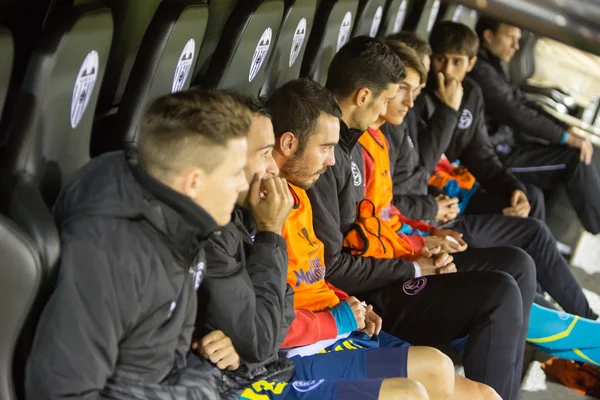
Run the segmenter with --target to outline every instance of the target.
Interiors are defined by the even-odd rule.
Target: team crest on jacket
[[[351,163],[351,167],[353,179],[353,182],[354,186],[360,186],[362,183],[362,176],[360,171],[357,165],[353,160]]]
[[[194,290],[198,289],[201,283],[204,273],[205,268],[205,264],[202,260],[196,265],[196,269],[194,275]]]
[[[252,61],[249,73],[249,83],[254,79],[261,67],[266,57],[270,47],[272,36],[272,31],[270,27],[267,27],[260,38],[252,59]]]
[[[472,113],[467,109],[464,109],[459,119],[458,128],[463,129],[467,129],[472,125],[473,117]]]
[[[412,296],[416,295],[421,291],[423,290],[426,285],[427,281],[428,280],[424,277],[419,277],[405,282],[403,286],[403,290],[407,295],[411,295]]]

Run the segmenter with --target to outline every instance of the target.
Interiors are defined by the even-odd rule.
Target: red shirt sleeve
[[[408,235],[401,233],[398,235],[404,240],[409,243],[415,252],[416,253],[420,251],[425,245],[425,241],[421,235]]]
[[[435,227],[423,221],[421,221],[413,220],[404,216],[398,211],[400,221],[404,224],[406,224],[410,226],[414,229],[419,230],[425,233],[430,233],[435,230]]]
[[[367,184],[371,179],[373,173],[374,165],[374,161],[369,152],[363,148],[361,146],[363,156],[364,164],[364,180],[363,178],[364,186],[364,194],[366,197]]]
[[[306,309],[295,309],[296,317],[290,326],[286,337],[281,347],[287,348],[310,345],[321,340],[332,339],[337,337],[338,332],[335,320],[331,312],[327,311],[313,312]]]

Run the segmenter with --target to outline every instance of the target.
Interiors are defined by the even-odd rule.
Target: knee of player
[[[512,265],[516,270],[514,276],[518,277],[520,288],[529,290],[536,288],[536,269],[537,267],[535,262],[531,256],[527,252],[520,248],[516,247],[505,247],[502,254],[506,257],[506,261]]]
[[[427,391],[423,385],[417,381],[406,378],[390,378],[384,380],[381,387],[378,398],[380,400],[430,400]]]
[[[479,399],[484,400],[502,400],[501,398],[495,390],[489,386],[481,383],[476,383],[478,387]]]
[[[426,369],[426,381],[422,381],[430,390],[434,390],[438,398],[450,398],[454,395],[455,381],[455,371],[453,362],[448,356],[433,347],[419,346],[418,351],[421,362],[426,361],[428,366]],[[408,369],[410,377],[411,367],[409,363]]]
[[[523,325],[523,307],[522,292],[514,278],[509,274],[502,272],[495,272],[494,287],[490,290],[488,299],[495,302],[497,318],[501,318],[504,324],[508,323],[512,326],[519,327]]]

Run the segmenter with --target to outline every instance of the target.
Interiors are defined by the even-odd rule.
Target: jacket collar
[[[478,62],[486,62],[492,66],[496,71],[500,73],[503,77],[508,78],[506,71],[504,67],[505,64],[496,56],[489,50],[484,48],[480,48],[478,55]]]
[[[146,172],[136,162],[130,165],[133,174],[137,182],[154,198],[168,207],[162,207],[166,222],[170,227],[169,231],[177,230],[177,236],[192,233],[200,238],[206,238],[212,233],[220,227],[216,222],[203,208],[199,206],[186,196],[182,195],[156,179]]]
[[[363,132],[364,131],[349,128],[344,121],[340,119],[340,137],[339,144],[341,148],[345,153],[350,154]]]

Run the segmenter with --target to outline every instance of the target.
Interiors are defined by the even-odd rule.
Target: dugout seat
[[[92,138],[92,156],[108,151],[114,150],[135,142],[135,134],[145,109],[155,99],[163,95],[188,89],[191,81],[192,72],[195,68],[209,18],[208,7],[205,1],[187,0],[183,1],[165,1],[160,4],[143,38],[134,64],[117,111],[101,117],[95,122]]]
[[[410,0],[389,0],[384,10],[384,18],[382,19],[381,26],[379,30],[379,37],[383,37],[402,31],[410,5]]]
[[[276,89],[288,81],[299,78],[300,74],[300,70],[305,52],[308,39],[313,25],[314,17],[317,5],[317,0],[288,0],[286,3],[286,8],[273,53],[267,67],[267,72],[265,82],[261,90],[261,96],[268,96]]]
[[[358,7],[358,0],[322,0],[318,6],[313,27],[307,45],[300,76],[309,77],[323,85],[326,81],[328,68],[330,63],[337,52],[350,38]]]
[[[238,2],[229,16],[216,45],[212,42],[216,37],[207,33],[205,40],[207,46],[214,49],[206,74],[200,83],[201,88],[225,88],[238,90],[257,97],[266,77],[267,62],[275,47],[274,42],[284,15],[284,0],[247,0],[249,1]]]
[[[357,15],[352,34],[352,37],[361,36],[377,37],[383,19],[384,11],[386,4],[386,0],[361,0],[358,8]]]
[[[24,371],[26,359],[25,355],[29,353],[29,347],[31,343],[30,330],[28,326],[35,322],[29,316],[38,293],[43,274],[43,270],[37,250],[31,240],[11,221],[7,217],[0,215],[0,252],[2,256],[0,260],[0,317],[3,321],[0,325],[0,397],[4,400],[14,400],[24,398]],[[32,314],[35,319],[40,314],[36,312]],[[20,333],[25,330],[24,336]]]
[[[436,21],[440,8],[441,0],[427,0],[425,1],[417,2],[413,3],[406,22],[404,30],[412,30],[420,37],[425,40],[428,40],[431,31]]]

